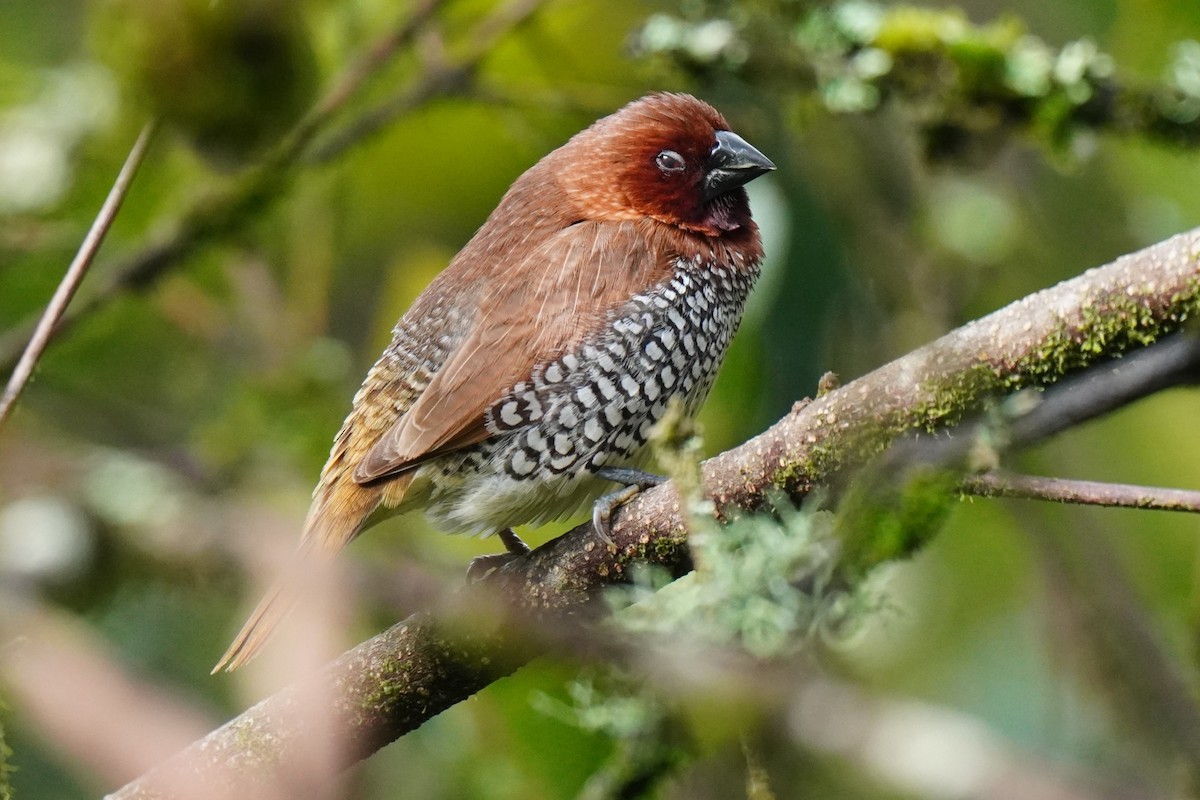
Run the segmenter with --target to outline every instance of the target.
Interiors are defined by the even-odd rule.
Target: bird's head
[[[571,157],[559,173],[570,195],[590,219],[650,217],[667,224],[713,237],[745,226],[751,222],[744,184],[776,167],[768,158],[731,130],[722,115],[706,103],[688,95],[660,93],[639,99],[583,131],[562,149]]]

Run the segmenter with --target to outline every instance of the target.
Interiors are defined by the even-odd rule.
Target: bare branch
[[[1200,513],[1200,491],[1021,475],[998,471],[964,478],[960,485],[963,493],[984,497],[1002,497],[1052,501],[1060,503]]]
[[[132,181],[143,160],[157,126],[156,122],[150,121],[142,128],[102,206],[43,314],[38,321],[28,344],[21,356],[0,399],[0,425],[5,421],[30,378],[56,327],[89,268],[128,193]]]
[[[445,5],[445,0],[424,0],[391,32],[367,49],[366,53],[349,66],[337,81],[332,89],[319,101],[311,114],[301,123],[295,135],[304,144],[308,139],[304,132],[313,132],[352,98],[372,76],[376,74],[400,49],[409,45],[441,6]]]

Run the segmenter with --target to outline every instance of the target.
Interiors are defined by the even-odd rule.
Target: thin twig
[[[1005,497],[1049,501],[1072,504],[1200,513],[1200,491],[1013,474],[1005,471],[994,471],[964,478],[959,486],[965,494],[984,497]]]
[[[957,491],[987,496],[984,485],[973,486],[969,477],[983,470],[997,470],[1005,454],[1044,440],[1144,398],[1150,392],[1195,384],[1200,363],[1200,338],[1186,331],[1163,337],[1158,345],[1125,355],[1115,349],[1090,368],[1043,392],[1033,391],[1018,394],[999,405],[933,435],[919,430],[893,441],[879,457],[865,467],[851,462],[842,474],[828,481],[842,496],[837,524],[843,551],[838,569],[863,574],[881,559],[899,558],[901,551],[881,549],[873,520],[880,514],[893,514],[923,490],[936,485],[938,493]],[[1188,501],[1171,496],[1162,507],[1146,492],[1172,492],[1127,486],[1118,494],[1104,491],[1105,484],[1075,484],[1079,492],[1044,498],[1067,502],[1142,508],[1167,508],[1186,512]],[[923,523],[917,527],[923,534],[897,538],[891,544],[908,553],[920,548],[937,527]],[[988,346],[980,350],[993,365],[1003,370],[1011,361]],[[1092,334],[1081,328],[1074,333],[1084,341]],[[1169,243],[1144,251],[1147,255]],[[991,494],[999,496],[999,488],[993,486]]]
[[[7,418],[27,383],[67,307],[83,279],[127,195],[133,179],[144,158],[158,123],[152,120],[142,128],[102,206],[38,323],[10,378],[0,401],[0,425]]]
[[[398,118],[431,100],[465,90],[470,82],[474,65],[470,63],[459,63],[451,65],[440,65],[427,69],[418,81],[384,104],[364,114],[310,149],[305,158],[308,163],[318,165],[327,163],[341,156],[348,150],[381,131]]]
[[[424,0],[389,33],[376,42],[351,63],[305,117],[296,126],[286,140],[287,144],[281,150],[280,160],[292,161],[297,158],[323,126],[366,84],[369,79],[380,71],[397,51],[412,42],[441,6],[445,4],[445,0]]]
[[[473,80],[477,70],[501,38],[528,20],[541,6],[544,0],[513,0],[480,22],[472,33],[467,51],[450,63],[438,61],[428,66],[421,79],[407,88],[395,97],[363,115],[310,151],[307,159],[313,163],[324,163],[339,156],[351,147],[359,144],[420,103],[466,89]]]

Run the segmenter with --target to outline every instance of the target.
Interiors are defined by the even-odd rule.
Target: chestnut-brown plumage
[[[542,523],[570,515],[597,497],[607,485],[594,474],[604,467],[636,466],[641,462],[649,429],[676,395],[693,414],[707,395],[757,273],[762,251],[743,185],[774,165],[734,133],[714,108],[688,95],[652,94],[594,123],[519,177],[481,228],[397,323],[392,342],[366,377],[321,474],[299,547],[302,556],[337,553],[380,511],[423,506],[431,520],[450,531],[486,534],[524,523]],[[285,578],[263,599],[216,668],[234,669],[255,654],[299,589]]]

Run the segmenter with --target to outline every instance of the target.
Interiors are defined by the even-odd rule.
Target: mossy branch
[[[1086,37],[1055,48],[1028,32],[1025,24],[1010,14],[985,23],[972,23],[961,9],[916,7],[851,0],[817,8],[801,3],[763,4],[734,10],[722,3],[690,3],[680,15],[655,14],[634,39],[638,51],[704,80],[732,77],[783,96],[799,91],[806,101],[813,89],[827,110],[843,114],[870,113],[893,102],[912,114],[930,159],[985,157],[1017,134],[1029,135],[1057,149],[1070,145],[1078,132],[1115,133],[1192,147],[1200,144],[1200,43],[1185,39],[1175,45],[1158,83],[1120,75],[1115,61]]]
[[[506,604],[510,613],[475,623],[470,632],[452,631],[428,614],[418,614],[353,649],[304,684],[274,695],[198,742],[166,764],[111,795],[115,799],[177,796],[177,786],[202,796],[269,796],[272,785],[286,796],[287,776],[303,770],[312,746],[309,713],[321,719],[332,771],[343,769],[515,669],[548,645],[524,635],[530,627],[571,625],[597,611],[604,588],[626,581],[635,564],[655,564],[678,576],[690,568],[686,528],[673,486],[668,484],[643,493],[621,510],[607,545],[586,523],[507,565],[463,594],[492,609]],[[902,435],[947,426],[1016,388],[1052,383],[1071,372],[1150,344],[1179,329],[1200,310],[1200,229],[1195,229],[1027,297],[814,400],[797,404],[793,411],[761,435],[702,464],[703,488],[722,513],[759,508],[781,490],[797,500],[835,473],[870,460]],[[861,574],[880,561],[904,556],[907,550],[863,545],[848,574]],[[508,603],[496,604],[495,591],[501,592]]]

